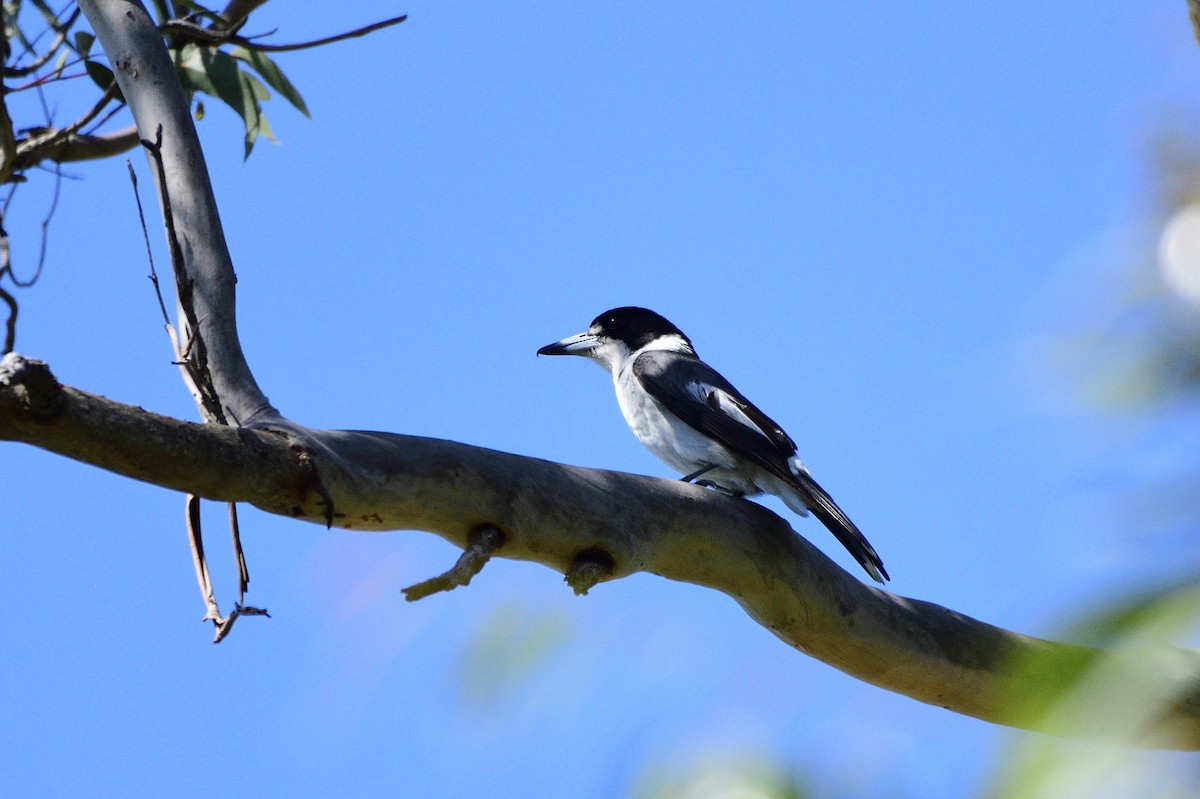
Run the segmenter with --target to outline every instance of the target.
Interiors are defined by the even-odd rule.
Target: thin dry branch
[[[10,238],[7,231],[0,225],[0,279],[7,276],[17,288],[28,288],[37,283],[43,272],[46,258],[50,226],[57,209],[61,194],[62,173],[56,166],[54,188],[50,204],[40,226],[39,252],[32,275],[27,278],[20,278],[14,270],[11,255]],[[18,186],[14,185],[0,209],[0,222],[7,216],[8,208]]]
[[[236,503],[227,503],[233,550],[238,573],[238,599],[234,612],[228,617],[221,617],[212,587],[207,563],[203,548],[199,512],[199,498],[188,494],[188,531],[198,578],[208,611],[205,618],[213,620],[216,627],[214,643],[218,643],[228,635],[239,613],[267,614],[254,608],[246,608],[242,606],[249,581],[248,568],[241,542]],[[155,267],[135,172],[131,163],[127,163],[146,248],[151,280],[158,303],[175,356],[175,362],[185,367],[192,387],[203,384],[212,394],[211,379],[204,362],[196,352],[203,352],[202,347],[188,346],[186,353],[180,346],[180,338],[168,314]],[[161,170],[161,141],[153,144],[144,143],[151,152],[152,159],[159,167],[159,186],[172,257],[172,264],[177,281],[184,279],[182,272],[182,248],[176,238],[170,208],[169,192]],[[225,423],[218,404],[214,422]],[[185,295],[180,291],[181,303]]]
[[[32,128],[30,135],[16,142],[16,169],[27,169],[43,160],[58,160],[53,156],[71,138],[98,116],[108,104],[118,97],[118,85],[114,82],[105,91],[93,106],[79,118],[63,128]]]
[[[228,424],[227,418],[214,384],[208,361],[208,354],[194,300],[194,283],[187,271],[182,244],[176,230],[170,192],[162,155],[162,126],[156,130],[156,141],[142,140],[142,146],[148,153],[152,164],[156,167],[160,200],[175,283],[178,308],[184,318],[179,330],[168,327],[176,354],[176,362],[184,372],[187,381],[205,419],[220,424]],[[153,279],[157,291],[158,285],[156,274]]]
[[[15,345],[15,330],[18,313],[18,306],[14,297],[0,285],[0,301],[6,304],[9,310],[5,325],[5,333],[3,349],[0,354],[6,354],[12,351]]]
[[[49,62],[63,45],[70,30],[78,19],[81,13],[80,9],[76,8],[62,24],[57,27],[57,34],[49,46],[31,62],[21,67],[12,67],[4,66],[3,71],[4,77],[22,77],[33,73]]]
[[[127,160],[127,166],[134,194],[136,206],[145,244],[149,269],[149,278],[152,284],[164,322],[165,327],[169,334],[177,359],[182,358],[178,350],[178,338],[174,331],[161,289],[155,265],[143,208],[138,190],[138,182],[136,173],[131,162]]]
[[[57,130],[48,132],[45,146],[41,143],[34,145],[27,139],[23,140],[27,145],[14,163],[20,170],[27,170],[46,160],[58,163],[70,163],[105,159],[131,150],[140,143],[140,135],[134,125],[111,133],[97,134],[70,133],[60,136]]]
[[[200,498],[190,492],[186,497],[186,527],[196,575],[206,610],[202,621],[213,621],[217,627],[219,636],[223,620],[213,591],[211,578],[203,548],[200,507]]]
[[[241,543],[240,530],[236,503],[227,503],[233,550],[238,572],[238,607],[242,605],[249,583],[249,576],[243,548]]]
[[[240,570],[239,599],[229,616],[222,616],[215,595],[203,546],[199,497],[189,493],[186,498],[186,526],[197,579],[206,610],[202,621],[212,621],[214,625],[214,644],[219,643],[229,635],[237,618],[243,615],[271,617],[266,608],[243,606],[242,601],[248,578],[240,551],[234,502],[230,504],[232,525]]]
[[[206,27],[187,20],[177,19],[162,24],[159,28],[162,33],[174,37],[174,46],[192,42],[212,46],[218,46],[224,44],[235,44],[251,50],[263,52],[282,52],[309,49],[367,35],[376,31],[402,23],[407,19],[407,15],[401,15],[364,26],[346,32],[308,41],[286,44],[267,44],[255,39],[241,36],[233,29]]]
[[[450,571],[402,590],[408,602],[419,600],[439,592],[444,592],[468,585],[473,577],[480,572],[492,555],[504,543],[504,534],[492,525],[484,525],[470,534],[467,547]]]

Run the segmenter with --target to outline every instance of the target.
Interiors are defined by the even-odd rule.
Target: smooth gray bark
[[[241,425],[279,416],[255,381],[242,351],[236,328],[235,276],[206,165],[189,107],[172,62],[157,28],[141,3],[123,1],[83,2],[79,4],[103,47],[143,140],[155,142],[161,130],[162,156],[175,227],[188,280],[193,287],[193,303],[213,385],[227,413]],[[177,324],[182,344],[193,334],[182,314]]]

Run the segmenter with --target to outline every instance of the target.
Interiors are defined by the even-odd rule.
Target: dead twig
[[[270,618],[269,612],[264,608],[258,608],[236,604],[234,609],[229,615],[216,623],[216,632],[213,641],[214,644],[218,644],[229,634],[236,619],[242,616],[263,616]]]
[[[9,306],[9,315],[6,321],[6,329],[3,349],[0,353],[1,356],[12,351],[15,345],[15,329],[18,312],[18,306],[15,298],[2,287],[0,287],[0,300]]]
[[[212,621],[219,626],[224,621],[220,613],[212,587],[211,579],[203,548],[201,529],[200,502],[199,497],[189,493],[186,497],[186,524],[190,547],[196,574],[206,611],[202,621]]]
[[[177,333],[179,337],[187,337],[181,354],[176,341],[176,353],[182,355],[180,362],[191,383],[195,395],[207,420],[223,424],[228,424],[208,368],[207,351],[201,332],[201,320],[197,317],[193,302],[193,280],[187,273],[182,248],[176,231],[162,155],[162,128],[160,124],[154,143],[144,139],[140,143],[149,153],[157,168],[159,190],[176,288],[177,303],[185,319]]]
[[[12,267],[9,237],[6,230],[0,225],[0,279],[7,275],[17,288],[29,288],[37,282],[43,272],[47,250],[49,227],[57,208],[61,194],[62,171],[56,164],[54,189],[50,207],[42,221],[38,260],[33,275],[26,279],[19,278]],[[14,185],[0,210],[0,223],[7,215],[8,207],[15,193],[16,186]]]
[[[238,608],[243,603],[245,594],[248,588],[249,578],[248,570],[240,538],[240,531],[237,513],[237,504],[233,502],[228,502],[228,510],[234,556],[238,571]]]
[[[220,643],[230,632],[234,623],[240,615],[271,617],[267,609],[243,605],[239,599],[233,611],[227,616],[221,616],[212,586],[211,578],[203,548],[200,514],[200,502],[198,497],[188,493],[186,502],[187,512],[187,528],[194,566],[201,593],[206,607],[206,614],[201,621],[212,621],[215,629],[213,644]],[[245,572],[244,559],[238,557],[241,568],[241,590],[243,593],[249,577]],[[240,542],[235,549],[240,556]],[[236,518],[233,523],[236,541]],[[230,503],[231,513],[236,504]]]
[[[44,269],[47,250],[49,227],[57,208],[60,196],[62,175],[60,168],[56,164],[54,190],[50,208],[42,221],[39,254],[35,270],[32,276],[24,281],[18,277],[12,267],[9,235],[2,224],[16,188],[15,184],[0,209],[0,281],[7,276],[17,288],[29,288],[37,282]],[[0,300],[8,306],[9,312],[5,325],[4,347],[0,354],[11,352],[15,345],[15,329],[18,313],[18,305],[14,296],[5,289],[0,288]]]
[[[191,302],[192,281],[186,274],[181,247],[175,229],[161,155],[162,130],[159,126],[154,143],[143,141],[159,171],[160,193],[180,308],[186,319],[187,342],[181,346],[180,333],[170,319],[155,267],[136,176],[131,162],[127,162],[148,257],[151,280],[177,363],[183,368],[189,382],[202,400],[202,409],[210,422],[228,425],[207,367],[206,351],[200,332],[201,320],[197,318]],[[198,498],[189,494],[188,509],[188,528],[197,575],[208,610],[205,619],[212,619],[216,628],[214,643],[218,643],[227,636],[239,615],[269,615],[265,610],[242,605],[249,581],[248,570],[240,538],[240,531],[235,503],[228,503],[229,519],[234,556],[238,573],[238,600],[229,617],[222,617],[214,596],[201,538]]]
[[[154,264],[153,256],[143,209],[138,191],[138,183],[136,173],[130,160],[126,161],[133,189],[148,259],[150,271],[149,278],[153,285],[164,322],[175,348],[177,359],[182,359],[182,354],[178,352],[177,339],[167,310]]]
[[[204,27],[188,20],[171,20],[159,26],[159,30],[165,35],[175,35],[174,47],[189,43],[194,43],[215,46],[230,43],[261,52],[286,52],[312,48],[366,35],[381,29],[396,25],[407,20],[407,14],[396,17],[367,25],[347,32],[309,41],[289,44],[266,44],[258,42],[254,39],[237,35],[234,30]]]
[[[33,61],[23,67],[4,67],[3,71],[4,77],[21,77],[31,74],[46,64],[63,45],[70,30],[78,19],[82,11],[77,7],[64,23],[58,28],[58,32],[55,38],[46,50]]]
[[[115,80],[93,106],[79,118],[63,128],[39,128],[30,130],[30,135],[16,142],[14,170],[19,171],[27,169],[44,160],[56,160],[56,150],[60,148],[101,113],[107,105],[119,96],[119,89]]]
[[[473,577],[480,572],[493,553],[504,544],[505,536],[497,527],[490,525],[483,525],[470,533],[468,545],[453,567],[443,574],[403,589],[406,600],[410,602],[416,601],[438,592],[449,591],[455,588],[468,585]]]

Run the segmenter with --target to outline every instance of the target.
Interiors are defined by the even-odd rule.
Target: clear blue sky
[[[1185,457],[1139,424],[1091,408],[1063,342],[1104,322],[1096,307],[1123,292],[1125,245],[1152,200],[1148,143],[1167,125],[1196,125],[1200,59],[1182,0],[1082,3],[649,4],[358,2],[331,15],[329,3],[269,3],[248,32],[278,27],[281,42],[312,38],[407,11],[409,22],[365,39],[278,58],[313,110],[311,123],[277,99],[267,109],[282,146],[261,143],[243,165],[237,119],[211,99],[200,127],[238,274],[242,342],[259,382],[284,413],[309,426],[378,429],[441,437],[570,463],[669,476],[624,428],[607,377],[581,361],[534,358],[538,346],[582,329],[600,310],[629,303],[654,307],[690,334],[699,351],[788,429],[815,475],[868,534],[894,578],[891,589],[1023,632],[1048,635],[1079,610],[1197,562],[1198,548],[1121,512],[1122,497],[1175,471]],[[407,605],[399,589],[448,568],[458,551],[427,533],[336,533],[242,509],[242,528],[252,579],[248,601],[270,607],[272,620],[243,619],[223,645],[211,646],[184,536],[183,498],[22,446],[2,445],[0,599],[5,607],[0,792],[11,795],[620,797],[648,772],[753,753],[777,760],[810,777],[824,796],[956,798],[980,792],[1012,734],[860,683],[783,645],[723,595],[642,575],[574,597],[556,574],[539,566],[496,560],[466,589]],[[70,167],[42,281],[24,294],[17,350],[48,361],[62,382],[160,412],[197,418],[171,360],[150,285],[124,160]],[[23,260],[31,259],[45,196],[30,186],[6,225]],[[221,600],[235,598],[222,508],[210,507],[207,542]],[[798,530],[844,565],[854,564],[816,521],[796,520]],[[133,154],[149,200],[145,160]]]

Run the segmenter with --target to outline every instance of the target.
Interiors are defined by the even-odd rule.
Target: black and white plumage
[[[876,551],[829,495],[815,482],[796,454],[796,445],[783,429],[742,395],[731,383],[697,357],[690,340],[676,326],[652,310],[623,306],[598,315],[585,332],[540,348],[538,355],[581,355],[595,361],[612,373],[620,409],[636,437],[661,460],[685,475],[684,479],[737,496],[751,496],[766,493],[780,497],[789,508],[804,517],[811,511],[839,540],[874,580],[882,583],[889,578]]]

